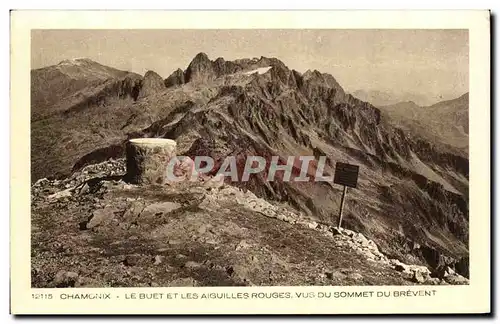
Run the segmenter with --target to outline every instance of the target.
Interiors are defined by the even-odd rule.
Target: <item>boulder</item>
[[[415,271],[413,274],[413,281],[417,283],[423,283],[427,280],[426,279],[423,273],[419,271]]]
[[[47,198],[50,200],[57,200],[63,198],[72,196],[72,190],[75,188],[68,188],[70,189],[63,190],[50,195]]]
[[[154,258],[154,265],[158,265],[162,263],[164,257],[160,255],[156,255]]]
[[[332,280],[341,280],[345,278],[347,276],[339,271],[327,271],[323,274],[325,275],[327,279]]]
[[[410,273],[411,272],[419,272],[423,274],[424,276],[428,276],[432,273],[431,272],[428,268],[424,266],[414,265],[410,265],[409,267],[408,265]]]
[[[55,286],[60,288],[65,287],[74,287],[76,282],[77,282],[79,276],[77,273],[63,270],[59,270],[61,271],[57,272],[54,278],[54,282]]]
[[[177,209],[181,208],[181,205],[177,203],[171,202],[163,202],[161,203],[156,203],[149,205],[144,208],[140,214],[141,219],[142,218],[152,218],[158,215],[165,215]]]
[[[363,276],[361,274],[357,273],[350,273],[347,277],[350,279],[358,281],[363,279]]]
[[[441,279],[437,278],[429,278],[426,283],[430,284],[431,285],[440,285],[441,283]]]
[[[318,225],[318,223],[313,221],[313,222],[308,223],[308,224],[307,226],[311,229],[316,229]]]
[[[439,267],[432,272],[432,276],[438,278],[442,278],[455,274],[455,271],[448,266],[441,266],[443,267]]]
[[[85,183],[80,190],[79,193],[81,195],[87,194],[90,190],[90,188],[88,184],[89,183]]]
[[[128,222],[132,222],[135,221],[140,214],[144,209],[144,203],[140,201],[134,201],[125,212],[123,216],[123,219]]]
[[[458,274],[454,274],[446,277],[443,279],[448,283],[454,285],[467,285],[469,284],[469,280],[466,278]]]
[[[169,282],[168,285],[168,286],[173,287],[194,287],[198,285],[198,282],[194,279],[190,277],[185,277],[187,278],[179,278]]]
[[[86,228],[89,229],[95,228],[95,227],[104,225],[110,222],[114,217],[114,213],[116,209],[112,207],[106,207],[106,208],[95,210],[86,225]]]
[[[201,264],[197,262],[193,261],[188,261],[184,264],[184,268],[191,269],[195,269],[201,267]]]
[[[125,260],[124,261],[124,265],[129,266],[133,266],[137,265],[140,262],[141,258],[139,255],[133,254],[134,255],[130,255],[126,256]]]
[[[392,259],[391,261],[390,259],[390,264],[393,265],[393,266],[396,271],[403,272],[409,272],[409,266],[403,263],[398,260]]]
[[[39,179],[35,182],[33,186],[37,187],[38,186],[42,186],[49,183],[49,180],[46,178],[43,178]]]
[[[330,227],[330,230],[334,236],[337,235],[342,235],[342,232],[336,227],[332,227],[334,226]]]
[[[367,244],[367,246],[371,251],[375,252],[379,252],[378,248],[375,242],[371,240],[368,240],[366,244]]]
[[[237,245],[235,249],[236,251],[244,249],[251,247],[251,244],[250,244],[244,240],[241,240],[238,245]]]
[[[352,237],[354,241],[363,246],[368,246],[368,240],[363,234],[359,233],[357,233]]]
[[[354,232],[354,231],[342,228],[340,230],[342,234],[352,238],[353,238],[359,233]]]

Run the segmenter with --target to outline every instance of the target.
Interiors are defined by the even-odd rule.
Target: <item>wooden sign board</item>
[[[359,166],[341,162],[337,162],[336,165],[334,177],[334,183],[342,185],[349,187],[355,188],[357,187],[357,183],[359,170]]]

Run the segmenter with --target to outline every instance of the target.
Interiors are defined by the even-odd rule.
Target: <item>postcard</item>
[[[343,314],[490,313],[490,14],[489,10],[429,11],[11,11],[11,314]]]

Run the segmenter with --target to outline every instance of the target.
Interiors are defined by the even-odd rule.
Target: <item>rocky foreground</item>
[[[293,285],[355,285],[468,284],[468,280],[447,267],[431,272],[425,266],[408,265],[384,255],[374,242],[359,233],[345,229],[338,231],[330,226],[313,221],[285,205],[274,205],[257,197],[250,191],[245,191],[212,179],[195,182],[180,182],[161,187],[157,186],[139,187],[122,181],[125,171],[124,160],[113,160],[88,166],[64,180],[39,180],[32,187],[32,287],[119,287]]]

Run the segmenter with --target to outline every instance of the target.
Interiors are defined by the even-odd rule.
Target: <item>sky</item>
[[[153,70],[165,78],[178,68],[185,69],[196,53],[205,52],[213,61],[219,56],[227,60],[265,56],[278,58],[290,68],[303,72],[310,69],[332,74],[346,91],[369,90],[389,91],[394,93],[405,92],[452,98],[468,92],[469,82],[469,43],[467,30],[385,30],[363,29],[353,30],[333,29],[329,30],[309,29],[264,30],[260,29],[233,30],[229,29],[211,30],[81,30],[33,30],[31,41],[31,69],[57,64],[64,59],[86,57],[105,65],[142,74],[149,70]]]

